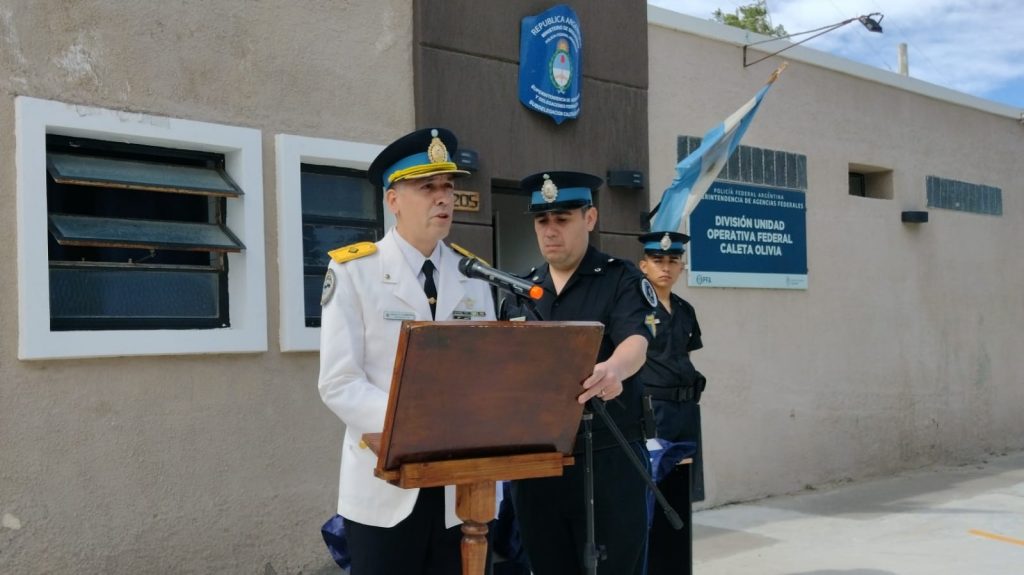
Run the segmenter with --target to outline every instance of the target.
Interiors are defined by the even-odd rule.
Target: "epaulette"
[[[330,251],[328,254],[336,263],[343,263],[370,255],[377,251],[376,245],[371,242],[361,242],[353,244]]]
[[[485,260],[474,254],[465,248],[451,241],[450,245],[451,249],[457,253],[465,257],[478,260],[485,265],[490,266],[490,264]]]

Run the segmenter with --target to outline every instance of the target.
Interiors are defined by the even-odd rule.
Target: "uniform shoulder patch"
[[[651,307],[658,307],[658,299],[654,288],[647,278],[643,278],[640,283],[641,291],[647,301]]]
[[[324,307],[330,300],[333,294],[336,282],[334,271],[332,269],[328,269],[326,273],[322,289],[321,306]]]
[[[336,249],[327,253],[337,263],[343,263],[370,255],[377,251],[376,245],[371,242],[360,242]]]

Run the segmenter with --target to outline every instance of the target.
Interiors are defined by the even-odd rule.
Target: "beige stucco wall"
[[[806,291],[690,288],[682,280],[676,291],[697,307],[706,347],[695,355],[695,363],[710,379],[702,402],[709,504],[720,504],[937,463],[965,463],[984,459],[987,454],[1024,448],[1024,356],[1020,328],[1024,323],[1024,266],[1018,250],[1024,242],[1023,164],[1024,128],[1016,119],[921,95],[922,83],[906,82],[911,91],[793,60],[768,95],[742,144],[807,155],[807,248],[810,287]],[[770,62],[743,69],[740,46],[655,25],[649,28],[650,78],[651,190],[655,202],[673,177],[678,135],[699,136],[751,98],[775,66]],[[900,211],[926,209],[925,177],[931,175],[1002,188],[1004,214],[1000,217],[929,208],[930,222],[916,226],[900,222]],[[847,171],[851,162],[892,168],[893,199],[867,199],[848,195]]]
[[[283,354],[278,351],[278,293],[274,134],[283,133],[383,144],[414,126],[411,37],[412,4],[403,0],[346,2],[320,1],[173,0],[160,2],[3,0],[0,4],[0,278],[0,560],[1,573],[288,573],[328,571],[331,566],[317,529],[335,510],[341,424],[321,403],[316,390],[317,354]],[[260,129],[263,137],[269,352],[243,355],[156,357],[24,362],[18,360],[14,98],[19,95]]]

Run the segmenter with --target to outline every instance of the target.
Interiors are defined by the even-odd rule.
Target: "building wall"
[[[280,133],[383,144],[414,127],[411,4],[400,0],[365,2],[205,1],[137,2],[101,1],[47,3],[7,0],[0,5],[0,258],[0,473],[0,573],[304,573],[334,571],[317,529],[335,511],[341,424],[321,403],[316,388],[318,362],[316,353],[280,353],[274,136]],[[246,248],[265,250],[267,301],[267,351],[261,353],[30,361],[18,360],[18,338],[15,97],[20,95],[88,106],[259,129],[262,135],[265,245]]]
[[[680,283],[676,291],[697,307],[706,349],[695,353],[695,363],[710,381],[702,402],[709,505],[745,500],[938,463],[949,464],[976,462],[989,454],[1024,448],[1024,385],[1019,326],[1024,324],[1023,266],[1017,251],[1024,239],[1022,194],[1024,131],[1016,116],[999,107],[914,80],[797,49],[786,52],[791,63],[766,97],[742,144],[806,155],[808,290],[695,288]],[[672,179],[679,136],[700,136],[753,96],[782,57],[744,69],[740,55],[745,33],[651,8],[649,109],[652,203]],[[935,176],[1002,189],[1002,216],[928,207],[926,178]],[[850,196],[847,176],[850,163],[891,168],[893,198],[878,199]],[[929,223],[901,224],[901,210],[928,210]]]
[[[480,156],[485,169],[469,180],[481,190],[551,164],[603,174],[608,168],[646,169],[650,140],[650,188],[655,201],[671,177],[679,135],[699,136],[751,96],[768,74],[767,64],[743,70],[737,45],[646,23],[636,14],[641,2],[578,4],[586,41],[583,118],[560,129],[514,102],[518,18],[550,7],[531,0],[487,11],[468,2],[194,1],[45,3],[7,0],[0,7],[0,256],[0,526],[0,573],[263,573],[334,572],[316,530],[335,508],[340,422],[319,403],[316,353],[281,352],[276,134],[382,144],[420,124],[447,122]],[[743,143],[807,156],[810,289],[798,292],[680,288],[701,314],[707,347],[696,359],[711,381],[704,403],[709,503],[722,503],[938,462],[969,462],[995,451],[1022,448],[1020,335],[1023,269],[1011,249],[1021,243],[1021,127],[1013,118],[899,87],[795,61],[772,91]],[[267,351],[243,354],[146,356],[30,361],[18,359],[18,238],[15,100],[17,96],[256,129],[262,136],[264,243],[266,262]],[[898,222],[900,210],[925,208],[927,175],[999,187],[1003,193],[1002,217],[931,208],[931,222],[914,228]],[[604,190],[600,199],[604,248],[627,253],[647,191]],[[858,199],[845,193],[848,163],[888,166],[894,170],[893,200]],[[491,235],[486,202],[477,216],[460,214],[460,232],[484,245]],[[414,86],[414,62],[440,79]],[[465,98],[469,118],[445,98]]]

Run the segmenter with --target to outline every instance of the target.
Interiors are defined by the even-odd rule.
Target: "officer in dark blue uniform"
[[[704,500],[699,400],[706,380],[696,369],[690,359],[690,352],[703,348],[700,328],[693,306],[671,291],[683,270],[683,256],[689,237],[679,232],[653,232],[639,237],[644,246],[644,254],[639,263],[640,268],[653,285],[658,297],[658,306],[648,324],[655,337],[648,349],[647,362],[635,378],[642,384],[645,399],[652,408],[657,437],[668,442],[692,442],[696,447],[692,465],[676,468],[659,483],[659,487],[671,505],[686,517],[691,501]],[[655,508],[649,550],[650,574],[681,573],[681,564],[689,564],[690,530],[676,531],[670,527],[661,510]]]
[[[644,322],[657,302],[654,290],[633,263],[608,256],[589,245],[589,235],[597,222],[597,210],[592,203],[592,192],[602,185],[600,177],[574,172],[548,172],[523,178],[521,187],[532,194],[528,212],[533,213],[538,246],[546,262],[528,277],[544,288],[544,295],[535,306],[540,319],[554,321],[600,321],[606,327],[593,374],[583,382],[579,402],[586,403],[591,397],[604,402],[608,412],[629,442],[629,447],[642,459],[647,456],[643,441],[641,389],[631,377],[643,364],[651,334]],[[562,477],[515,481],[511,488],[525,550],[535,575],[571,575],[584,573],[584,555],[586,540],[586,507],[584,497],[584,438],[578,434],[575,447],[576,465],[566,468]],[[594,452],[593,457],[596,542],[606,557],[598,562],[598,573],[609,575],[642,574],[646,533],[646,483],[600,417],[593,417]],[[532,319],[535,312],[506,302],[500,315],[503,319]]]

